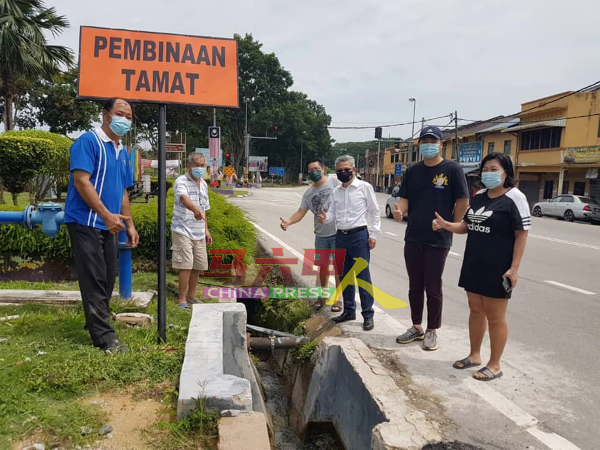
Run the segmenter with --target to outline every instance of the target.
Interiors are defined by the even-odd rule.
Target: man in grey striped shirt
[[[212,238],[209,231],[205,212],[210,209],[207,184],[203,179],[206,173],[206,160],[203,154],[199,152],[192,152],[188,158],[188,170],[185,174],[178,177],[173,188],[175,198],[171,228],[172,234],[172,267],[179,270],[179,293],[178,308],[189,309],[188,303],[197,303],[196,296],[197,284],[200,272],[208,269],[208,262],[206,245],[212,245]]]

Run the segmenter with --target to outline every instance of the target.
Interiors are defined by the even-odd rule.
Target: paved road
[[[468,354],[468,308],[464,292],[457,284],[465,243],[465,236],[456,236],[444,273],[445,291],[444,324],[439,333],[439,351],[423,352],[418,343],[402,346],[395,344],[395,336],[410,326],[410,309],[385,310],[388,314],[375,314],[376,329],[369,333],[362,332],[359,321],[343,325],[348,332],[359,336],[371,345],[388,351],[391,359],[408,370],[417,392],[431,392],[440,398],[446,415],[456,426],[456,438],[492,449],[597,449],[600,435],[600,363],[598,315],[600,311],[600,280],[598,265],[600,258],[600,227],[582,223],[569,223],[549,218],[534,218],[520,275],[520,283],[509,305],[509,340],[504,359],[504,377],[492,383],[482,383],[470,379],[471,372],[454,370],[450,363]],[[279,227],[279,216],[287,218],[296,210],[306,186],[297,188],[253,190],[248,197],[231,200],[248,212],[249,216],[261,229],[262,239],[271,246],[284,247],[286,256],[313,246],[312,213],[284,233]],[[371,261],[373,284],[389,294],[407,300],[408,282],[402,253],[405,224],[382,217],[382,233]],[[376,194],[382,215],[388,195]],[[490,349],[487,339],[483,349]],[[489,350],[484,350],[484,363]]]

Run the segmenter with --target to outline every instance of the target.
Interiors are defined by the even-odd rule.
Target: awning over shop
[[[566,127],[566,119],[562,118],[564,119],[559,119],[543,121],[538,121],[527,123],[517,126],[512,127],[502,130],[502,132],[510,132],[528,129],[534,128],[549,127]]]
[[[473,172],[477,172],[481,166],[478,164],[475,165],[465,165],[461,166],[463,170],[463,173],[468,176]]]

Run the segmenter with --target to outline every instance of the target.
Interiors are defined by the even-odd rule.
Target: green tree
[[[55,8],[47,8],[42,0],[0,0],[0,77],[1,81],[0,94],[4,100],[4,106],[3,117],[5,130],[12,130],[14,126],[13,104],[16,96],[20,95],[18,84],[19,79],[34,80],[51,76],[57,73],[62,65],[69,66],[73,65],[73,55],[71,50],[62,46],[48,45],[46,37],[46,33],[56,37],[62,33],[63,29],[69,27],[69,21],[63,16],[58,15]]]
[[[36,175],[48,162],[52,154],[52,150],[53,146],[51,140],[30,137],[18,136],[12,136],[5,133],[0,136],[0,176],[6,189],[12,193],[13,203],[17,206],[17,197],[19,193],[23,192],[28,185]]]
[[[70,148],[73,142],[72,140],[64,136],[51,132],[39,130],[20,130],[18,131],[9,131],[2,136],[10,136],[46,139],[52,143],[49,154],[46,159],[47,163],[43,164],[36,172],[35,176],[31,179],[28,186],[30,194],[30,200],[34,205],[43,200],[50,189],[54,187],[60,200],[60,192],[65,190],[68,183],[70,172]]]
[[[76,100],[78,72],[77,68],[73,68],[65,72],[60,72],[49,79],[44,79],[39,83],[31,84],[27,90],[26,94],[22,95],[15,112],[15,123],[22,129],[29,129],[44,126],[49,127],[50,132],[65,135],[79,131],[89,130],[95,122],[99,120],[101,108],[99,103],[90,101]]]

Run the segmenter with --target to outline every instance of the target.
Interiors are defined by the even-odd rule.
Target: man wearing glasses
[[[373,188],[371,185],[357,178],[354,158],[348,154],[337,158],[335,162],[337,178],[342,184],[333,190],[330,206],[328,212],[322,211],[319,217],[319,222],[323,223],[335,220],[337,230],[336,239],[336,248],[345,250],[342,279],[352,270],[356,258],[362,258],[370,263],[370,251],[375,248],[377,236],[380,232],[380,213]],[[344,309],[343,313],[332,320],[337,323],[356,320],[355,287],[352,283],[343,290]],[[373,306],[374,300],[371,294],[362,288],[359,289],[363,319],[363,330],[368,331],[374,328],[374,313]],[[370,268],[368,267],[356,274],[356,278],[371,284]]]
[[[209,232],[205,212],[210,209],[207,184],[203,179],[206,175],[206,158],[201,152],[192,152],[188,158],[188,169],[187,173],[177,178],[173,188],[175,198],[171,228],[172,234],[172,267],[179,270],[179,295],[178,308],[189,309],[188,303],[199,303],[196,299],[196,289],[200,272],[208,269],[208,262],[206,245],[212,245],[212,238]]]

